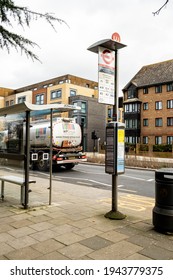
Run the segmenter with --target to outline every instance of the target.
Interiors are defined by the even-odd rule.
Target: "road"
[[[97,188],[106,189],[111,191],[112,185],[112,176],[105,173],[105,169],[104,166],[93,165],[83,164],[78,164],[74,169],[69,171],[61,169],[62,170],[53,173],[53,180],[62,180],[68,183],[72,183],[78,185],[85,185],[88,187],[92,187]],[[154,171],[135,169],[126,169],[124,174],[118,176],[118,192],[122,192],[144,196],[154,198],[155,188],[155,173]],[[36,174],[40,176],[47,177],[49,176],[49,173],[43,173],[37,171]]]
[[[104,166],[85,164],[79,164],[71,170],[62,169],[53,173],[52,179],[58,181],[62,180],[65,182],[74,184],[79,185],[84,185],[88,187],[100,188],[101,189],[112,190],[112,175],[105,173],[105,168]],[[126,168],[124,174],[118,176],[118,191],[120,192],[154,198],[155,194],[155,171],[136,169],[130,169]],[[44,178],[49,178],[49,172],[30,171],[30,175],[34,176],[38,176]],[[16,170],[16,168],[10,168],[4,167],[5,169],[9,169],[10,172],[21,172]]]

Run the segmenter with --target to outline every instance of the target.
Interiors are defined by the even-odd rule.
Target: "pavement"
[[[0,200],[0,260],[107,260],[173,260],[173,234],[163,234],[156,231],[153,226],[152,221],[152,211],[155,201],[151,198],[139,196],[132,193],[130,194],[120,189],[118,192],[118,210],[127,216],[122,220],[112,220],[103,216],[111,210],[111,191],[105,190],[84,185],[84,183],[72,184],[66,183],[56,174],[52,182],[52,198],[51,205],[49,205],[50,194],[49,187],[49,180],[33,176],[29,179],[36,179],[36,184],[31,185],[32,192],[29,193],[29,209],[23,209],[20,204],[20,187],[9,183],[5,183],[5,201]],[[3,175],[9,174],[10,170],[4,174],[3,170]]]

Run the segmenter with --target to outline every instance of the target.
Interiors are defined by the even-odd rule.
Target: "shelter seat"
[[[21,186],[20,199],[21,204],[23,205],[24,203],[25,187],[25,182],[24,178],[16,176],[12,176],[4,175],[5,176],[0,176],[1,186],[1,199],[4,200],[4,192],[5,182],[7,182]],[[29,180],[29,184],[33,183],[37,183],[36,182],[35,180]],[[28,191],[31,192],[31,190]]]

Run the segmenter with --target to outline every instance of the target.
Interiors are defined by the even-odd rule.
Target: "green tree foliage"
[[[39,58],[28,48],[31,47],[38,46],[36,43],[18,34],[12,32],[8,29],[6,28],[13,27],[12,20],[13,20],[19,25],[24,28],[24,26],[30,26],[30,22],[33,20],[43,19],[47,21],[55,31],[54,25],[53,22],[57,21],[62,24],[66,22],[48,13],[43,14],[29,10],[27,7],[17,6],[15,5],[14,1],[8,0],[0,0],[0,46],[1,50],[5,48],[9,53],[12,47],[25,53],[26,55],[34,60],[39,60]]]

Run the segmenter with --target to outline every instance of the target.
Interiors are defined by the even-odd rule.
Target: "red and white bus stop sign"
[[[104,62],[109,65],[110,64],[114,61],[114,57],[113,52],[108,49],[105,49],[102,53],[101,55]]]
[[[116,32],[112,34],[112,40],[119,42],[121,41],[120,35]]]

